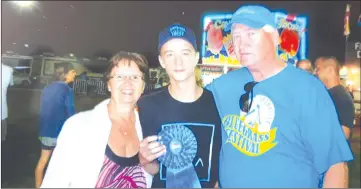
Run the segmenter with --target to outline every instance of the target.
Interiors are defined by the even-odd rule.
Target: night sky
[[[235,1],[188,1],[180,1],[176,2],[158,1],[141,2],[111,1],[106,2],[98,1],[39,1],[36,7],[31,10],[19,10],[13,3],[2,1],[2,52],[11,51],[27,55],[33,51],[39,45],[50,45],[55,51],[58,56],[72,53],[79,57],[85,56],[89,57],[98,51],[104,51],[115,52],[120,50],[140,52],[146,55],[151,65],[158,65],[157,54],[157,45],[158,31],[174,22],[179,22],[193,28],[198,38],[198,44],[200,44],[201,34],[201,16],[206,13],[233,12],[242,4],[257,4],[257,2]],[[289,13],[306,15],[309,19],[308,38],[308,57],[312,60],[322,55],[331,55],[336,57],[340,60],[344,60],[345,38],[343,34],[343,21],[347,2],[351,5],[350,25],[351,29],[350,41],[361,40],[361,27],[357,27],[357,19],[360,14],[360,1],[333,1],[329,2],[321,1],[288,2],[280,1],[258,2],[274,10],[283,9]],[[26,48],[24,44],[30,45]]]

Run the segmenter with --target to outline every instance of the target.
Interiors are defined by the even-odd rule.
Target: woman
[[[92,110],[77,114],[67,120],[64,125],[58,139],[58,143],[53,154],[41,188],[65,188],[69,187],[94,188],[145,188],[151,186],[152,176],[146,171],[151,171],[146,167],[142,167],[139,163],[138,153],[139,149],[139,141],[143,139],[142,132],[138,117],[138,113],[136,109],[136,103],[144,90],[145,82],[145,77],[148,71],[148,66],[144,57],[136,53],[120,52],[111,58],[109,67],[106,74],[108,90],[111,95],[110,99],[105,100],[99,104]]]

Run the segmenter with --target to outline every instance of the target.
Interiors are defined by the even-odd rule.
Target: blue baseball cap
[[[274,14],[268,9],[262,6],[258,5],[244,5],[239,8],[232,16],[232,18],[230,22],[226,25],[225,30],[226,31],[232,30],[231,29],[233,24],[237,23],[238,24],[242,24],[254,29],[259,29],[265,26],[265,25],[269,25],[273,27],[273,28],[277,28]]]
[[[189,28],[183,25],[176,23],[177,24],[173,24],[162,30],[159,34],[159,38],[158,43],[159,41],[158,49],[160,52],[161,47],[167,42],[172,39],[177,38],[183,39],[187,41],[197,50],[196,36],[195,35],[193,31]]]

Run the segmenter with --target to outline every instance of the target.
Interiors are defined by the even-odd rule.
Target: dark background
[[[35,51],[41,45],[50,47],[60,56],[71,53],[78,57],[90,57],[99,54],[111,54],[119,50],[133,51],[140,52],[147,56],[152,67],[159,64],[157,58],[157,35],[160,30],[174,22],[179,22],[188,26],[195,30],[199,46],[201,38],[202,17],[205,13],[234,12],[241,4],[262,4],[273,10],[278,10],[282,9],[290,13],[308,16],[308,57],[312,60],[323,55],[334,56],[343,62],[345,51],[345,37],[343,33],[344,16],[347,3],[351,4],[351,12],[350,21],[351,33],[349,37],[349,41],[361,40],[361,27],[357,26],[357,20],[360,14],[360,1],[296,1],[292,2],[280,1],[179,1],[136,1],[132,2],[124,1],[59,1],[53,2],[40,0],[32,10],[21,10],[12,3],[2,1],[2,53],[9,50],[18,53],[28,55]],[[30,47],[23,47],[27,43]]]

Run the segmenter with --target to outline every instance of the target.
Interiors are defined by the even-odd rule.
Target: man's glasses
[[[251,81],[253,82],[249,82],[244,85],[244,89],[246,92],[242,95],[241,96],[239,102],[240,109],[244,112],[248,113],[249,112],[252,105],[253,99],[253,90],[254,86],[259,82],[257,82]],[[250,93],[251,95],[251,99],[249,105],[248,103]]]
[[[113,75],[115,76],[111,76],[108,78],[113,78],[117,81],[123,82],[127,79],[131,81],[132,82],[139,82],[143,80],[144,80],[143,76],[135,75]]]

